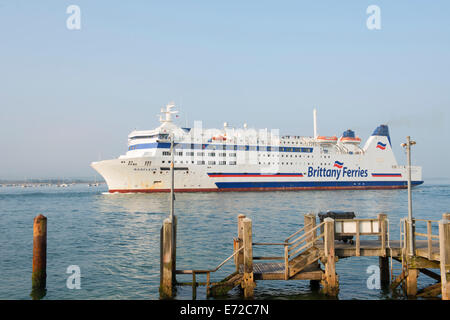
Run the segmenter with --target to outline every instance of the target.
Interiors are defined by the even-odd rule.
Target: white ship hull
[[[174,158],[174,192],[265,191],[282,190],[389,189],[407,188],[407,167],[398,166],[394,156],[387,127],[381,125],[368,140],[362,149],[355,143],[341,142],[327,143],[320,139],[301,137],[276,137],[272,135],[252,140],[252,135],[247,129],[230,132],[230,130],[201,131],[200,135],[194,130],[176,127],[169,117],[157,130],[134,132],[129,136],[129,149],[127,154],[116,159],[94,162],[90,165],[104,177],[110,192],[169,192],[171,185],[170,162]],[[411,167],[412,186],[423,184],[421,167]],[[175,156],[171,158],[169,134],[175,136]],[[348,137],[344,140],[356,141],[361,139]],[[215,140],[219,131],[220,141]]]

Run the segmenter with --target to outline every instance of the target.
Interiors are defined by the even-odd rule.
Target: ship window
[[[214,161],[208,161],[208,165],[214,165],[217,163]]]
[[[148,136],[134,136],[129,138],[130,140],[141,139],[147,139],[154,138],[158,135],[152,135]]]
[[[229,165],[236,165],[236,161],[229,161]]]
[[[200,165],[204,165],[205,163],[205,161],[197,161],[197,164]]]
[[[163,153],[161,153],[165,156],[167,156],[171,155],[171,153],[167,151],[163,151]]]
[[[213,151],[212,153],[208,153],[208,156],[215,156],[215,153]]]
[[[226,161],[219,161],[219,165],[226,165]]]

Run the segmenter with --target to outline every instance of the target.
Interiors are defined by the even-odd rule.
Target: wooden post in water
[[[408,297],[413,297],[417,295],[417,279],[419,275],[419,269],[411,268],[413,259],[414,261],[415,252],[413,242],[414,244],[414,239],[413,241],[414,234],[410,231],[414,232],[414,228],[410,225],[414,223],[408,219],[405,222],[406,257],[405,255],[407,272],[406,281],[406,293]]]
[[[173,265],[174,267],[173,254],[173,227],[171,219],[165,219],[162,226],[161,231],[161,255],[160,259],[161,263],[160,270],[160,299],[165,299],[173,297],[174,292],[173,288],[174,284],[173,280],[174,278],[173,271],[174,273]]]
[[[242,281],[242,286],[244,290],[244,298],[253,298],[255,284],[253,274],[253,264],[252,241],[252,220],[248,218],[244,218],[242,222],[243,226],[243,242],[244,250],[243,248],[244,254],[244,273]]]
[[[304,215],[304,219],[305,233],[316,227],[316,218],[315,214],[311,213],[309,213]],[[307,242],[312,242],[312,246],[316,245],[315,244],[314,238],[315,239],[317,234],[317,230],[314,230],[307,238]],[[310,285],[313,290],[315,290],[320,287],[320,281],[316,280],[310,280]],[[319,262],[313,264],[319,267]]]
[[[175,288],[176,282],[176,249],[177,229],[177,218],[174,214],[173,216],[172,233],[172,283]]]
[[[413,297],[417,295],[417,279],[419,275],[419,269],[411,268],[408,267],[408,274],[406,280],[406,288],[407,296],[409,297]]]
[[[323,282],[323,290],[326,295],[332,296],[336,296],[339,290],[338,283],[338,278],[336,274],[335,265],[335,237],[334,220],[328,217],[324,219],[324,237],[325,263],[325,272]]]
[[[443,219],[439,223],[439,238],[440,258],[441,280],[441,284],[442,300],[450,300],[450,213],[443,213]]]
[[[40,214],[34,218],[33,233],[33,249],[32,282],[32,297],[33,295],[33,291],[37,292],[45,290],[46,284],[46,268],[47,246],[47,218],[41,214]],[[35,296],[39,299],[39,293]]]
[[[304,215],[304,219],[305,233],[309,232],[309,231],[315,227],[316,227],[316,218],[314,214],[309,213]],[[311,235],[307,236],[307,242],[311,242],[316,236],[317,232],[315,230]]]
[[[243,220],[247,217],[244,215],[239,213],[238,218],[238,224],[237,222],[238,228],[238,237],[236,245],[236,250],[239,250],[242,246],[243,248]],[[235,257],[236,271],[237,272],[239,272],[239,266],[243,264],[244,262],[244,253],[242,249]]]
[[[387,214],[378,214],[379,224],[379,228],[381,235],[379,239],[381,243],[381,253],[379,257],[380,279],[381,285],[385,287],[389,285],[390,281],[390,272],[389,259],[387,253],[387,249],[386,247],[388,236],[387,232],[388,228]]]

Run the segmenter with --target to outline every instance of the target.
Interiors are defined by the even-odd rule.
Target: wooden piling
[[[173,273],[174,273],[173,265],[174,261],[172,260],[174,256],[173,253],[173,227],[171,219],[165,219],[162,226],[161,231],[161,248],[160,287],[160,298],[163,299],[172,298],[174,294],[174,289],[173,291],[174,283],[174,277]]]
[[[195,300],[196,298],[196,293],[197,289],[196,289],[197,287],[196,276],[195,272],[192,272],[192,300]]]
[[[419,275],[419,269],[412,268],[408,268],[408,273],[406,279],[406,293],[408,297],[414,297],[416,296],[418,291],[417,288],[417,279]]]
[[[336,296],[339,290],[338,285],[338,278],[336,274],[335,265],[335,237],[334,220],[328,217],[324,219],[324,234],[325,268],[325,272],[323,282],[323,290],[326,295],[332,296]]]
[[[304,219],[305,233],[309,232],[309,231],[315,227],[316,227],[316,217],[315,215],[310,213],[311,214],[306,214],[304,215]],[[307,242],[311,242],[316,236],[317,231],[313,231],[310,235],[306,237],[307,241]]]
[[[248,218],[244,218],[242,221],[243,232],[244,260],[243,266],[244,268],[244,272],[242,282],[242,286],[244,290],[244,298],[253,298],[255,284],[253,274],[253,264],[252,241],[252,221]]]
[[[383,214],[378,214],[380,235],[379,239],[381,243],[381,250],[379,258],[380,276],[380,281],[381,285],[385,287],[390,284],[390,270],[389,261],[386,244],[387,244],[388,234],[387,235],[388,226],[387,215],[382,213]]]
[[[443,213],[443,219],[439,223],[439,237],[440,259],[441,281],[441,290],[442,300],[450,300],[450,213]]]
[[[174,214],[173,216],[173,220],[172,231],[173,229],[172,236],[172,283],[175,288],[176,282],[176,249],[177,229],[177,218]]]
[[[34,218],[33,233],[33,249],[32,282],[32,290],[41,290],[45,289],[46,285],[46,269],[47,247],[47,218],[41,214],[40,214]]]
[[[238,237],[236,240],[236,250],[239,250],[242,246],[243,248],[243,220],[247,217],[243,214],[239,214],[238,217],[238,224],[237,222],[238,230]],[[237,272],[239,272],[239,268],[244,262],[244,253],[242,249],[235,257],[236,271]]]
[[[316,218],[315,214],[311,213],[304,215],[304,219],[305,233],[316,227]],[[314,230],[307,238],[307,242],[312,242],[312,246],[316,245],[315,244],[314,238],[315,239],[317,235],[317,230]],[[320,281],[316,280],[310,280],[310,284],[311,288],[316,289],[320,287]],[[319,262],[315,262],[317,263],[314,263],[315,266],[319,267]]]

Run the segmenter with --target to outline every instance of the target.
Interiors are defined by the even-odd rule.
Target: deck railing
[[[433,261],[433,239],[439,241],[439,234],[433,234],[433,225],[439,231],[439,220],[419,219],[413,218],[414,234],[413,242],[415,248],[416,238],[417,237],[427,238],[426,258]],[[409,230],[408,225],[408,221],[405,217],[400,221],[403,225],[404,234],[403,235],[404,239],[402,239],[403,244],[402,247],[406,249],[410,242],[406,240],[408,236],[408,232]],[[422,225],[425,223],[426,225],[427,233],[419,232],[416,231],[418,225]]]
[[[335,219],[335,235],[339,237],[351,236],[355,236],[355,255],[360,257],[361,245],[361,236],[379,236],[380,244],[381,256],[386,256],[386,248],[389,247],[388,240],[388,222],[385,215],[380,214],[378,218],[348,219]]]

